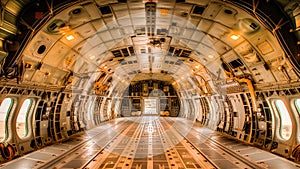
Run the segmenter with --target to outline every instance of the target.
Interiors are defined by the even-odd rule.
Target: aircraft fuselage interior
[[[196,149],[202,150],[194,144],[192,135],[187,133],[213,132],[216,138],[225,138],[250,147],[254,147],[273,155],[283,158],[297,166],[300,162],[300,0],[64,0],[1,0],[0,17],[0,160],[0,167],[9,167],[14,162],[55,145],[66,144],[76,138],[87,138],[86,133],[107,132],[111,130],[132,131],[130,136],[136,140],[143,140],[143,127],[147,132],[147,138],[156,139],[154,133],[161,133],[172,125],[178,133],[185,132],[184,140],[188,140],[194,148],[185,150],[191,154]],[[179,156],[183,164],[170,161],[176,158],[167,158],[168,165],[161,160],[157,167],[155,160],[149,157],[148,162],[124,162],[128,168],[171,168],[178,165],[178,168],[188,168],[188,164],[184,163],[185,156]],[[96,158],[86,163],[87,168],[106,168],[104,164],[97,167],[92,162],[105,158]],[[161,145],[177,135],[165,132],[167,136],[161,137]],[[46,168],[46,160],[35,161],[35,165]],[[117,162],[110,168],[120,168],[122,159]],[[272,168],[262,161],[254,164]],[[117,141],[122,136],[114,136],[109,139]],[[183,142],[179,142],[183,146],[189,147]],[[203,164],[202,168],[212,168]],[[212,162],[213,166],[219,162]]]

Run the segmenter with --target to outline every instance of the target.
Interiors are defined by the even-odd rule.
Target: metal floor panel
[[[106,123],[81,135],[75,136],[67,141],[49,146],[16,159],[1,166],[8,169],[15,168],[29,169],[34,168],[60,168],[64,169],[85,168],[114,168],[143,169],[141,168],[157,169],[162,168],[166,169],[203,168],[220,168],[222,169],[253,168],[247,161],[255,164],[260,168],[288,169],[299,168],[299,165],[288,160],[273,154],[228,138],[224,137],[218,133],[195,124],[193,128],[184,129],[190,121],[180,118],[154,118],[147,116],[146,118],[140,117],[130,121],[120,119],[116,122]],[[231,156],[230,152],[235,154],[235,156]],[[151,131],[148,130],[150,125]],[[188,133],[180,133],[188,131]]]
[[[295,168],[299,169],[300,167],[295,167],[295,165],[291,163],[288,163],[284,160],[276,158],[277,159],[267,160],[263,161],[267,164],[270,169],[291,169]]]
[[[240,168],[236,166],[236,165],[229,161],[224,159],[225,160],[218,160],[220,159],[216,160],[215,162],[219,168],[224,169],[237,169]]]
[[[236,150],[238,152],[243,155],[252,154],[257,152],[259,150],[257,148],[251,147],[247,147],[247,148]]]
[[[38,160],[34,160],[21,158],[21,159],[16,160],[18,161],[13,161],[15,162],[8,164],[10,165],[1,166],[2,169],[28,169],[35,168],[37,164],[39,164]]]
[[[70,162],[64,166],[62,167],[65,168],[73,168],[71,169],[79,168],[89,160],[74,160]]]
[[[250,154],[249,153],[248,157],[256,161],[261,161],[272,158],[276,158],[271,154],[270,154],[263,152],[258,152]]]
[[[213,159],[224,159],[224,157],[222,155],[215,151],[213,151],[210,149],[202,149],[200,150],[210,158]]]
[[[59,154],[68,150],[69,149],[63,149],[52,147],[50,147],[46,149],[41,149],[40,153],[41,151],[41,153],[44,152],[52,154]]]
[[[26,157],[36,160],[41,161],[47,161],[49,158],[49,153],[45,153],[40,152],[36,153],[33,153]]]

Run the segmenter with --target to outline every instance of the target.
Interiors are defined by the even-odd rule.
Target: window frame
[[[300,124],[300,98],[298,97],[293,97],[291,100],[290,104],[292,109],[293,113],[296,123],[297,124]],[[300,142],[300,126],[298,125],[296,127],[296,139],[299,144]],[[299,105],[296,104],[297,100],[299,100]]]
[[[10,118],[9,119],[10,114],[14,111],[16,103],[16,102],[15,98],[11,97],[6,97],[2,99],[1,102],[0,107],[1,105],[5,99],[11,99],[11,104],[6,113],[4,120],[4,134],[2,139],[0,139],[0,142],[2,142],[6,141],[9,137],[9,127],[7,126],[7,122],[8,122]]]
[[[300,116],[300,98],[295,98],[293,102],[292,103],[295,107],[296,111],[297,111],[299,116],[298,117]],[[297,100],[299,100],[299,105],[297,104]]]
[[[289,111],[288,107],[285,103],[284,100],[280,99],[274,99],[273,102],[273,106],[277,113],[276,115],[278,119],[279,120],[275,123],[279,125],[277,128],[278,128],[278,132],[277,132],[279,136],[280,139],[284,141],[287,141],[291,139],[293,135],[293,115],[292,117]],[[279,101],[281,101],[283,103],[284,107],[286,110],[286,114],[288,115],[290,124],[291,131],[288,133],[290,133],[289,137],[285,138],[285,136],[283,136],[282,132],[283,124],[283,120],[281,115],[282,115],[281,111],[277,103]]]
[[[28,98],[23,99],[21,100],[18,112],[16,112],[16,116],[15,127],[16,137],[21,138],[19,139],[23,140],[30,137],[32,134],[32,125],[31,125],[33,121],[32,122],[32,117],[34,110],[36,106],[36,100],[33,98],[28,97]],[[21,109],[23,105],[26,100],[30,100],[30,103],[25,114],[24,123],[24,134],[23,136],[19,135],[17,128],[18,123],[17,120],[19,116],[20,112]]]

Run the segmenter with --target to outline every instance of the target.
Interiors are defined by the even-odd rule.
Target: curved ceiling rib
[[[290,58],[290,53],[282,49],[276,38],[263,24],[244,10],[249,8],[249,3],[218,1],[199,1],[183,2],[158,0],[158,3],[139,1],[105,1],[99,0],[91,1],[65,1],[60,7],[56,1],[41,1],[39,5],[43,6],[42,11],[23,11],[19,21],[23,23],[37,23],[30,35],[24,50],[20,50],[18,60],[13,62],[24,62],[25,71],[21,75],[23,84],[33,85],[56,86],[79,89],[86,93],[97,93],[97,90],[105,90],[107,94],[111,96],[117,93],[117,89],[123,92],[130,82],[149,79],[157,79],[170,82],[180,90],[190,90],[195,86],[202,86],[203,90],[209,88],[212,93],[218,93],[219,85],[227,85],[236,78],[247,78],[258,85],[267,85],[277,83],[297,81],[298,76],[292,65],[296,65]],[[34,14],[36,17],[48,15],[38,23],[30,18]],[[231,74],[224,74],[224,69]],[[293,36],[292,32],[287,36]]]

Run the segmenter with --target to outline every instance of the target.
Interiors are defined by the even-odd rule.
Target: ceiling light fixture
[[[65,38],[70,41],[75,39],[76,38],[72,35],[69,35]]]
[[[196,69],[199,69],[200,67],[200,65],[195,66]]]
[[[160,11],[160,15],[163,16],[167,16],[169,12],[169,10],[167,9],[161,9]]]
[[[95,59],[95,55],[92,55],[88,57],[92,60]]]
[[[229,37],[234,40],[238,40],[240,37],[240,35],[239,35],[234,34]]]
[[[210,55],[212,54],[208,55],[208,58],[212,58],[210,59],[214,58],[214,55]]]

